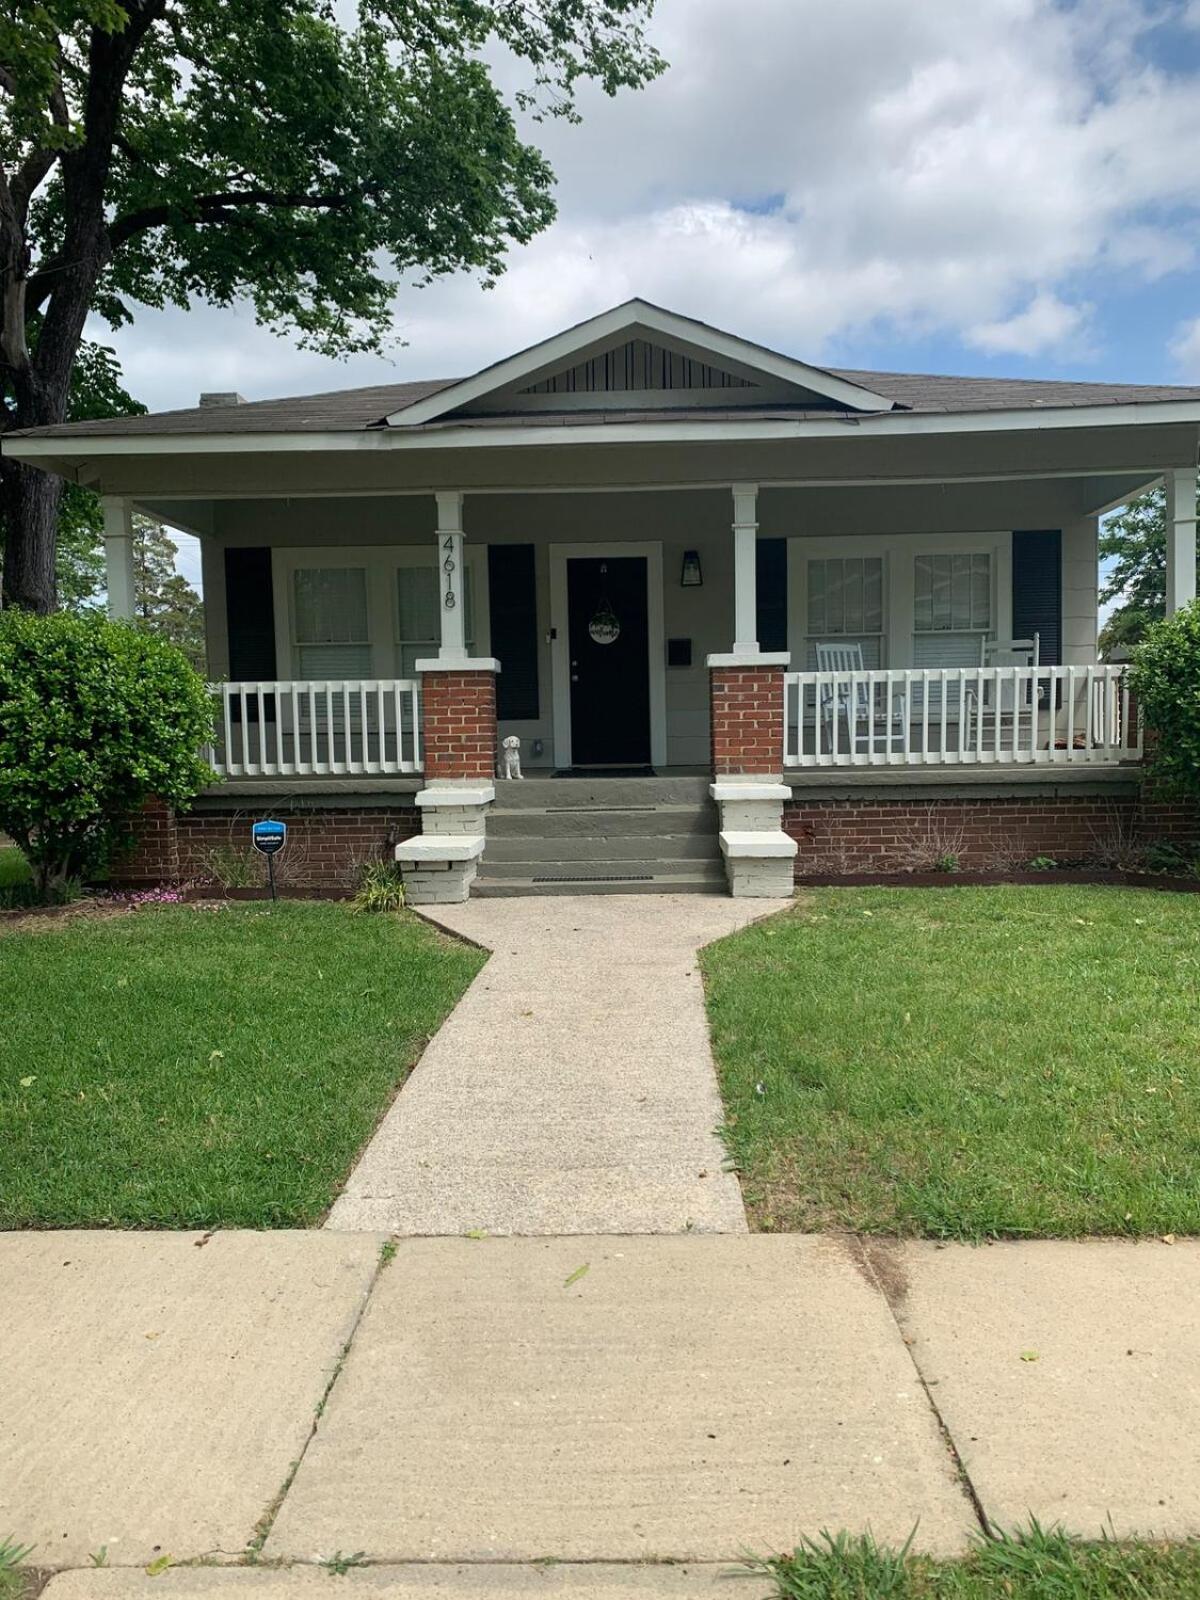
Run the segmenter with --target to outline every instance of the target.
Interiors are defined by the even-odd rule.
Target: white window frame
[[[797,536],[789,538],[789,646],[794,670],[805,670],[808,643],[807,560],[841,556],[883,556],[884,563],[883,669],[901,670],[913,666],[915,623],[915,559],[920,554],[989,553],[992,557],[992,637],[1006,637],[1012,620],[1012,531],[980,533],[909,533],[889,535],[848,535],[834,538]]]
[[[294,679],[297,665],[293,609],[294,575],[298,569],[325,567],[358,567],[366,569],[371,679],[389,679],[399,676],[397,593],[396,571],[403,566],[435,565],[438,553],[433,533],[425,542],[401,546],[355,546],[273,547],[272,564],[277,671],[280,682]],[[467,545],[463,556],[471,575],[476,640],[474,653],[486,658],[490,653],[490,609],[486,544]],[[436,642],[431,653],[437,654]]]
[[[890,555],[886,550],[845,549],[840,546],[818,551],[806,549],[803,558],[799,584],[804,608],[799,620],[802,625],[800,653],[792,657],[796,670],[808,670],[808,646],[816,640],[845,640],[853,643],[876,635],[852,632],[814,634],[809,632],[809,563],[814,561],[879,559],[881,563],[881,627],[878,637],[880,641],[880,669],[889,665]]]

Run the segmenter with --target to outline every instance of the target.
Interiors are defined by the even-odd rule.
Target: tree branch
[[[109,226],[109,238],[114,249],[138,233],[167,224],[176,219],[218,224],[236,219],[240,208],[248,205],[270,209],[298,210],[303,209],[341,210],[352,203],[354,196],[343,194],[319,195],[259,188],[194,197],[182,202],[145,207],[118,218]]]

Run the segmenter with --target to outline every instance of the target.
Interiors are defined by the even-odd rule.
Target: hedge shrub
[[[1152,774],[1157,788],[1177,796],[1200,798],[1200,601],[1194,601],[1174,614],[1150,625],[1131,665],[1131,685],[1137,697],[1146,726],[1154,735]]]
[[[42,897],[57,895],[69,880],[101,870],[128,835],[130,820],[152,795],[183,806],[215,776],[198,752],[213,736],[214,705],[210,691],[175,645],[99,615],[38,615],[10,610],[0,613],[0,832],[7,833],[27,856]]]

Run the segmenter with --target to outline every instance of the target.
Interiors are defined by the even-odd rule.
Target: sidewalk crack
[[[849,1246],[865,1276],[879,1292],[889,1310],[954,1467],[955,1475],[971,1506],[985,1538],[995,1537],[978,1491],[967,1469],[961,1453],[923,1371],[902,1316],[902,1306],[906,1290],[905,1276],[890,1251],[895,1247],[889,1242],[853,1234],[848,1240]]]
[[[255,1524],[253,1533],[243,1553],[247,1565],[260,1565],[261,1553],[314,1438],[334,1387],[340,1377],[350,1353],[356,1336],[381,1276],[396,1255],[397,1243],[390,1237],[381,1246],[377,1264],[328,1380],[315,1408],[309,1429],[298,1455],[292,1462],[279,1489]]]

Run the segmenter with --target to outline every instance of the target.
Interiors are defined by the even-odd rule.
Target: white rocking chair
[[[894,749],[897,741],[903,743],[907,718],[907,702],[903,692],[889,692],[886,684],[874,686],[875,704],[872,718],[872,687],[863,678],[821,685],[819,692],[820,730],[832,729],[835,719],[845,721],[848,743],[855,753],[871,752],[873,744],[887,750]],[[823,673],[864,674],[866,670],[861,644],[819,640],[815,645],[817,671]],[[832,735],[827,742],[832,748]]]
[[[967,717],[964,733],[967,749],[975,743],[977,719],[988,717],[1011,720],[1019,712],[1012,682],[1002,681],[998,684],[985,684],[981,702],[974,684],[967,684],[965,691]],[[1040,634],[1035,632],[1030,638],[1001,640],[984,637],[980,643],[980,667],[1038,667],[1040,663]],[[1044,696],[1044,687],[1037,682],[1037,695],[1039,703]]]

